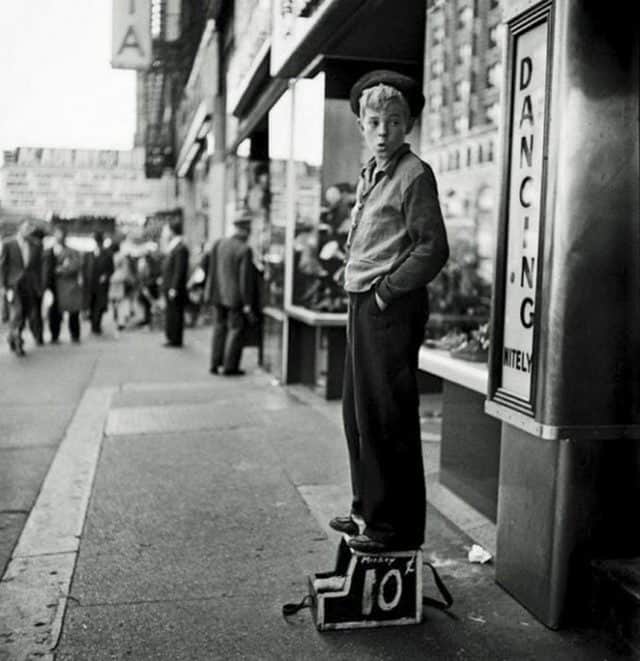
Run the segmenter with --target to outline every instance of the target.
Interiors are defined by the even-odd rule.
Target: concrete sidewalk
[[[246,354],[250,375],[238,378],[211,377],[207,372],[208,330],[188,333],[188,347],[181,351],[161,349],[158,334],[126,333],[100,357],[83,400],[55,459],[70,455],[69,462],[55,461],[34,511],[12,564],[12,573],[0,583],[0,613],[15,618],[18,604],[42,608],[40,624],[25,621],[23,635],[4,636],[0,623],[0,658],[17,658],[25,651],[47,655],[54,647],[56,659],[555,659],[584,660],[630,658],[611,641],[595,631],[550,632],[541,625],[494,583],[492,565],[471,565],[466,558],[471,539],[430,505],[428,512],[425,556],[437,566],[456,601],[451,615],[427,608],[424,622],[417,626],[319,634],[306,610],[286,621],[281,614],[282,603],[299,600],[306,592],[306,575],[332,568],[339,537],[326,528],[327,517],[346,511],[349,501],[347,458],[336,404],[324,402],[300,388],[283,388],[255,367],[255,351]],[[56,477],[81,462],[95,456],[93,472],[80,468],[74,491],[59,496],[57,513],[40,520],[43,493],[59,493]],[[29,575],[30,598],[25,600],[20,581],[36,560],[40,570]],[[75,539],[68,522],[77,520],[79,504],[84,522]],[[437,596],[429,575],[425,574],[425,595]],[[435,453],[433,438],[426,443],[427,454]],[[56,542],[55,553],[47,550],[47,538]],[[68,570],[68,585],[60,578]]]

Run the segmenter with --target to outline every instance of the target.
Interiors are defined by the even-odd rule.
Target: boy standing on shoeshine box
[[[448,258],[449,250],[439,202],[436,182],[432,169],[412,152],[405,139],[424,105],[424,96],[413,79],[392,71],[375,70],[360,78],[351,89],[350,103],[372,157],[359,176],[348,244],[349,251],[345,271],[345,288],[349,296],[346,355],[343,392],[343,420],[349,455],[353,498],[350,515],[331,519],[330,527],[349,536],[347,543],[356,551],[370,553],[419,548],[424,540],[426,498],[419,417],[419,401],[416,378],[418,356],[428,315],[428,296],[426,285],[439,273]]]

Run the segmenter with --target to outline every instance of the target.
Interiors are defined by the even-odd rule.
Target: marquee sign
[[[113,0],[112,29],[112,54],[111,65],[115,68],[147,70],[151,64],[152,53],[151,34],[151,0]]]
[[[507,112],[504,182],[503,187],[505,199],[502,210],[497,276],[500,280],[496,286],[497,294],[494,320],[497,327],[492,359],[493,377],[497,385],[492,397],[496,402],[530,415],[534,413],[534,378],[537,364],[536,345],[536,308],[544,217],[543,206],[546,172],[544,158],[549,84],[549,3],[545,7],[515,26],[509,25],[511,32],[509,54],[510,85],[506,91],[509,102]]]

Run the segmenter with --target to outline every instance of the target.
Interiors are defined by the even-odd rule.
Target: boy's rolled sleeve
[[[406,190],[402,204],[407,230],[412,242],[411,247],[405,252],[398,265],[380,281],[376,289],[379,296],[387,303],[413,290],[427,285],[440,271],[449,257],[449,248],[444,224],[439,202],[436,180],[430,167],[426,166],[423,173],[417,176]]]

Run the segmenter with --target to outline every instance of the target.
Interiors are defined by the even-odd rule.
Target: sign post
[[[639,100],[638,19],[631,7],[573,0],[508,0],[505,6],[507,42],[501,197],[494,289],[489,382],[486,412],[502,420],[497,532],[496,580],[551,628],[576,617],[589,589],[590,562],[596,557],[637,555],[640,551],[640,531],[624,515],[640,495],[640,313],[637,298],[640,287]]]

